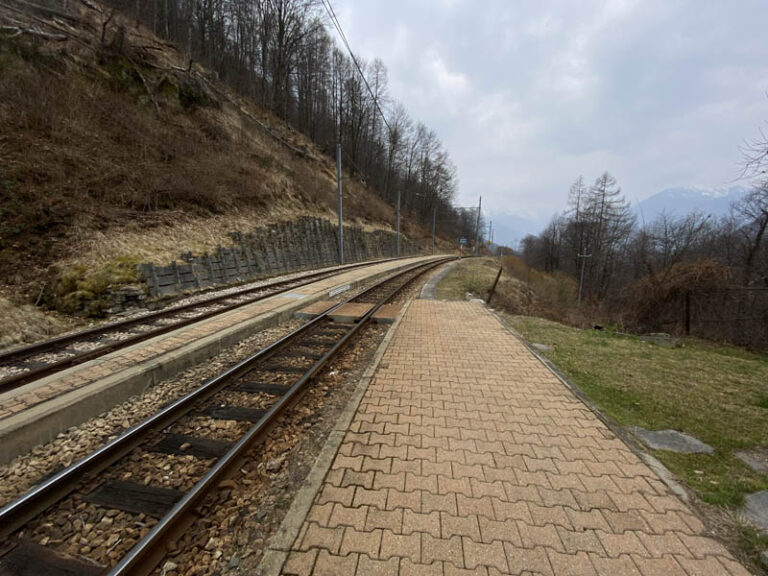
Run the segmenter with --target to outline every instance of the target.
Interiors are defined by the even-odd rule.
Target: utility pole
[[[480,230],[479,228],[481,211],[482,195],[479,199],[478,211],[476,221],[476,233],[474,250],[475,254],[479,254],[479,244]]]
[[[401,220],[400,216],[401,212],[401,194],[400,187],[398,187],[397,195],[396,212],[396,256],[400,258],[400,224]]]
[[[493,242],[493,231],[492,220],[490,220],[489,223],[489,240],[492,246]]]
[[[435,248],[436,223],[436,208],[433,208],[433,212],[432,233],[432,254],[434,254]]]
[[[337,143],[337,175],[338,197],[338,228],[339,250],[339,265],[344,265],[344,255],[343,220],[342,191],[342,179],[341,156],[341,143]]]
[[[593,254],[585,254],[581,255],[577,255],[577,257],[582,259],[580,277],[577,308],[580,308],[582,299],[583,282],[584,278],[585,266],[586,259],[591,257]]]

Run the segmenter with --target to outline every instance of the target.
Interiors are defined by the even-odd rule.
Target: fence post
[[[488,295],[486,302],[486,304],[490,304],[491,299],[494,294],[496,287],[502,273],[503,268],[501,265],[500,267]]]

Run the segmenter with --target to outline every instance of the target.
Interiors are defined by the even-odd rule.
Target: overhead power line
[[[337,31],[345,47],[361,77],[367,89],[373,100],[374,106],[379,113],[388,131],[391,133],[391,128],[379,104],[378,99],[374,94],[368,81],[364,74],[360,65],[352,50],[344,32],[332,6],[330,0],[322,0],[323,5],[334,27]]]

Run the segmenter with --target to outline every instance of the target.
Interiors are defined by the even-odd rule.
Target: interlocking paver
[[[382,529],[373,530],[369,532],[359,531],[351,527],[347,527],[344,532],[343,538],[341,543],[340,552],[341,555],[346,555],[352,552],[356,552],[367,555],[372,558],[378,558],[381,544],[382,534]]]
[[[436,511],[428,513],[420,513],[406,508],[404,511],[402,527],[402,533],[407,534],[415,532],[428,533],[435,537],[440,537],[440,513]]]
[[[590,554],[590,559],[596,571],[599,576],[642,576],[636,565],[628,555],[620,556],[616,558],[606,558],[596,554]]]
[[[515,574],[626,576],[748,575],[719,542],[705,536],[702,522],[664,485],[644,463],[482,307],[473,303],[412,302],[362,401],[284,569],[284,573],[386,574],[440,576]]]
[[[284,574],[294,576],[308,576],[311,574],[318,552],[317,548],[306,552],[296,551],[292,551],[289,555],[283,568]]]
[[[421,555],[421,533],[415,533],[405,535],[395,534],[385,529],[382,534],[381,545],[379,555],[379,559],[387,559],[394,556],[408,558],[414,562],[419,562]]]
[[[312,572],[313,576],[352,576],[355,574],[358,560],[358,554],[354,553],[346,556],[340,556],[330,553],[326,550],[320,550],[315,565],[314,571]]]
[[[369,509],[366,505],[357,508],[344,506],[340,504],[334,504],[333,509],[328,520],[324,523],[329,527],[348,526],[361,530],[365,527],[366,519]],[[324,524],[321,520],[319,523]],[[319,508],[317,506],[313,508]]]

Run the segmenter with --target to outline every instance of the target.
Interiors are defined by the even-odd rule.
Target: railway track
[[[143,341],[250,304],[275,295],[286,292],[347,270],[388,261],[379,260],[310,273],[288,279],[268,283],[206,298],[193,302],[76,332],[22,347],[0,352],[0,394],[14,389],[35,380]]]
[[[203,384],[84,458],[46,480],[0,510],[0,574],[14,576],[37,574],[107,574],[115,576],[151,573],[196,517],[194,511],[211,491],[242,465],[246,452],[263,440],[286,409],[294,405],[321,370],[371,318],[376,311],[429,270],[448,259],[412,266],[394,274],[333,308]],[[92,556],[65,557],[40,543],[88,542],[87,522],[72,522],[71,533],[52,540],[46,533],[51,528],[45,517],[65,511],[65,516],[78,517],[86,508],[97,516],[114,520],[115,531],[99,549]],[[370,310],[355,324],[336,324],[328,316],[339,307],[352,302],[370,304]],[[147,469],[161,469],[167,477],[183,478],[181,489],[163,487],[141,479]],[[199,426],[200,422],[218,422],[216,426]],[[112,553],[120,543],[120,554]]]

